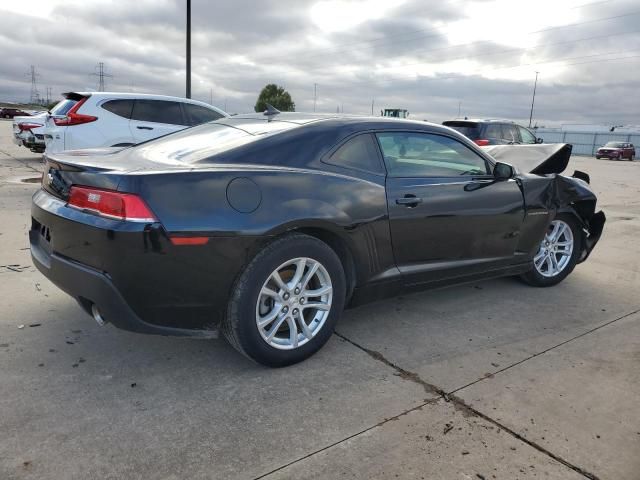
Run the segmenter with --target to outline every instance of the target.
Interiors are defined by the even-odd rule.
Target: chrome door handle
[[[404,205],[410,207],[414,207],[421,203],[422,203],[423,199],[415,196],[413,195],[405,195],[404,197],[395,199],[396,204],[400,205]]]

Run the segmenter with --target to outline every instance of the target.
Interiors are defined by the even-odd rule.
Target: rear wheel
[[[580,256],[581,250],[581,234],[580,227],[575,217],[570,214],[560,214],[550,224],[547,231],[533,260],[533,269],[520,277],[527,283],[534,286],[543,287],[556,285],[569,275],[575,267]]]
[[[229,304],[227,314],[222,326],[222,333],[237,350],[257,362],[272,367],[281,367],[299,362],[311,356],[327,342],[344,307],[345,295],[345,278],[340,259],[332,249],[316,238],[301,234],[291,234],[275,240],[256,256],[239,278]]]

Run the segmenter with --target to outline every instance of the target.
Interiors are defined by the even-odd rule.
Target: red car
[[[602,147],[599,148],[596,153],[596,159],[605,158],[621,160],[625,158],[633,162],[635,155],[635,149],[633,144],[629,143],[612,141],[607,143]]]
[[[5,119],[13,118],[16,116],[31,116],[31,114],[20,109],[16,108],[8,107],[3,107],[5,108],[0,108],[0,118],[7,118]]]

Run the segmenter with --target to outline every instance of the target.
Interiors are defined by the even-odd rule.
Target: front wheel
[[[572,215],[563,213],[556,216],[549,226],[537,252],[533,260],[533,268],[520,277],[528,284],[539,287],[544,287],[556,285],[569,275],[575,267],[581,254],[581,230],[576,218]]]
[[[263,249],[250,263],[237,281],[222,328],[225,338],[240,352],[257,362],[270,367],[281,367],[299,362],[311,356],[328,341],[343,310],[345,299],[346,284],[344,272],[340,259],[328,245],[313,237],[301,234],[290,234],[276,240]]]

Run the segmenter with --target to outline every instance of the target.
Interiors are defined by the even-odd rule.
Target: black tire
[[[249,264],[236,282],[221,329],[224,336],[234,348],[249,358],[261,364],[271,367],[282,367],[300,362],[317,352],[329,339],[344,308],[346,285],[344,270],[339,258],[329,246],[315,237],[297,233],[293,233],[278,238],[264,248]],[[299,257],[308,257],[320,262],[329,274],[333,290],[333,297],[329,314],[322,328],[305,345],[289,350],[281,350],[270,345],[262,338],[256,324],[256,303],[264,283],[274,270],[287,261]]]
[[[582,250],[582,233],[580,225],[578,221],[574,215],[566,213],[556,215],[555,219],[564,221],[571,229],[574,241],[573,250],[569,262],[561,272],[555,276],[551,277],[547,277],[541,274],[535,267],[532,261],[532,269],[528,272],[520,276],[521,280],[532,286],[539,287],[548,287],[556,285],[566,278],[574,269],[580,257]]]
[[[5,119],[9,119],[12,117],[8,114],[7,114],[5,115],[4,116]]]

